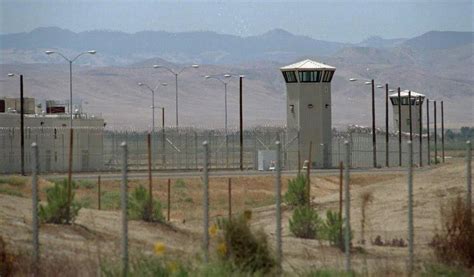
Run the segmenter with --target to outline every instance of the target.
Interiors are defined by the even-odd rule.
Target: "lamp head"
[[[230,78],[232,76],[229,74],[225,74],[224,77],[226,78]]]
[[[44,52],[46,53],[44,54],[50,55],[56,52],[49,50],[48,50]]]
[[[92,55],[96,54],[96,50],[91,50],[87,51],[87,53]]]
[[[366,85],[371,85],[371,82],[370,81],[366,81],[365,84]]]
[[[163,67],[160,65],[153,65],[153,68],[157,69]]]
[[[377,85],[377,88],[383,88],[385,86],[381,85]]]
[[[8,77],[13,77],[16,75],[13,73],[8,73]]]
[[[241,75],[238,77],[242,78],[246,78],[246,76],[245,75]]]
[[[138,86],[143,86],[144,84],[140,82],[139,81]]]
[[[350,78],[349,81],[352,82],[357,81],[357,79],[355,78]]]
[[[393,89],[389,89],[389,92],[395,92],[395,90]]]
[[[169,84],[165,83],[160,84],[163,86],[167,86]]]
[[[199,68],[199,65],[195,64],[191,65],[192,68]]]
[[[208,79],[212,77],[208,75],[207,75],[203,77],[206,79]]]

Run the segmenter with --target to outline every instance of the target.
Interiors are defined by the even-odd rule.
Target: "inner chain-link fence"
[[[240,156],[240,131],[235,129],[224,130],[220,129],[172,128],[161,129],[151,134],[152,170],[196,170],[201,168],[204,160],[202,144],[206,140],[209,145],[211,169],[239,169],[241,165],[246,170],[255,170],[259,168],[259,151],[275,150],[275,141],[280,139],[282,147],[282,167],[286,170],[296,170],[304,165],[303,161],[308,159],[309,147],[301,142],[298,131],[282,127],[260,127],[243,130],[242,163]],[[127,142],[129,149],[129,167],[132,171],[146,170],[148,166],[148,153],[147,132],[128,130],[105,130],[101,128],[88,128],[80,127],[73,130],[73,172],[116,171],[120,170],[120,142]],[[24,164],[25,172],[31,172],[31,143],[36,142],[39,147],[39,160],[41,172],[66,172],[68,168],[70,139],[70,130],[66,128],[46,128],[26,128],[24,135]],[[312,163],[315,168],[336,168],[344,156],[344,140],[350,141],[351,147],[351,167],[356,168],[374,167],[373,142],[372,132],[363,128],[349,128],[344,131],[333,131],[331,146],[314,144],[312,148],[312,157],[316,156],[323,157],[322,163]],[[20,128],[0,128],[0,173],[17,173],[21,171]],[[388,167],[394,167],[406,164],[408,134],[402,135],[400,152],[398,134],[388,134]],[[413,135],[414,162],[425,166],[428,162],[428,144],[427,137],[423,136],[420,148],[419,136]],[[386,134],[381,132],[376,134],[376,167],[387,167]],[[434,160],[434,150],[429,154]],[[432,139],[431,148],[435,145]]]

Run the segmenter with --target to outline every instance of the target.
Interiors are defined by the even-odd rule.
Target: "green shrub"
[[[459,197],[447,205],[442,207],[441,212],[442,229],[436,233],[432,240],[431,245],[438,260],[448,265],[459,266],[474,267],[474,216],[473,207],[468,207],[463,199]]]
[[[101,208],[107,210],[115,210],[120,208],[120,192],[118,191],[103,191],[101,197]]]
[[[80,179],[82,180],[77,180],[76,182],[79,188],[90,189],[94,188],[96,184],[95,183],[95,182],[90,180],[84,179]]]
[[[131,219],[139,219],[150,222],[161,222],[165,219],[162,213],[162,208],[161,204],[157,199],[153,199],[152,203],[150,204],[148,191],[141,185],[132,192],[129,198],[129,214]]]
[[[287,205],[293,207],[307,205],[309,201],[307,190],[307,180],[304,175],[300,174],[295,178],[288,181],[288,189],[284,196],[284,200]]]
[[[321,231],[322,235],[322,239],[329,241],[331,246],[336,246],[344,250],[345,226],[343,224],[344,219],[340,220],[339,218],[339,214],[328,209],[326,213],[326,218],[322,225],[322,229]],[[352,238],[352,231],[350,234],[350,241]],[[342,236],[340,233],[341,227],[342,225]]]
[[[135,276],[139,277],[144,276],[164,276],[162,277],[173,276],[179,277],[189,276],[188,269],[178,262],[173,261],[169,261],[166,259],[154,256],[139,255],[130,261],[129,266],[128,276]],[[112,277],[117,276],[121,276],[121,262],[114,262],[106,261],[101,264],[101,276],[108,276]]]
[[[317,213],[317,212],[310,207],[305,206],[301,206],[296,208],[293,212],[292,218],[290,218],[289,223],[289,227],[291,232],[297,237],[301,238],[312,239],[319,238],[321,230],[322,222]]]
[[[61,224],[73,223],[81,207],[79,203],[74,200],[75,195],[74,190],[76,189],[76,185],[74,181],[71,184],[71,202],[68,210],[68,182],[66,178],[62,181],[56,181],[53,187],[48,188],[46,191],[47,201],[47,205],[40,205],[39,210],[39,216],[41,221],[46,223]]]
[[[13,196],[22,197],[23,197],[23,196],[22,192],[15,190],[7,188],[0,188],[0,194],[4,194]]]
[[[267,235],[262,231],[254,232],[250,229],[248,216],[242,215],[231,220],[225,219],[218,220],[218,226],[223,232],[222,243],[225,243],[225,255],[219,255],[220,258],[231,263],[243,272],[254,273],[259,273],[263,274],[268,273],[275,267],[275,261],[270,252],[268,244]]]
[[[427,266],[426,264],[424,269],[420,274],[420,276],[425,277],[441,276],[446,277],[466,277],[470,276],[470,274],[462,269],[457,267],[451,267],[441,264],[428,264]]]
[[[313,277],[345,277],[356,276],[354,273],[348,272],[332,269],[316,269],[318,270],[313,270],[308,273],[307,273],[302,276]]]
[[[28,179],[24,177],[18,176],[10,176],[6,177],[0,177],[0,184],[8,184],[12,186],[24,186],[28,181]]]
[[[177,179],[174,186],[175,189],[181,189],[186,188],[186,184],[184,180],[182,179]]]

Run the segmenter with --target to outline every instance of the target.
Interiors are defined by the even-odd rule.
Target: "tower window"
[[[335,71],[324,71],[323,77],[322,81],[325,82],[331,82],[334,72]]]
[[[320,82],[321,78],[321,71],[299,71],[299,77],[301,82]]]
[[[288,83],[295,83],[297,82],[296,75],[294,71],[284,71],[283,72],[282,71],[284,78],[287,84]]]

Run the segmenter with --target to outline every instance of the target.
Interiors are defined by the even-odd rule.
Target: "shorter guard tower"
[[[308,154],[310,142],[312,143],[311,167],[326,168],[331,167],[332,131],[331,100],[331,82],[336,68],[328,65],[311,60],[304,60],[297,63],[282,67],[281,70],[286,83],[287,91],[287,128],[291,131],[299,132],[299,138],[298,149],[301,154],[300,159],[300,164],[303,165],[303,161],[308,159]]]
[[[400,91],[400,96],[401,132],[408,133],[410,132],[410,109],[411,107],[412,125],[412,134],[419,134],[420,122],[420,110],[422,107],[425,97],[423,94],[412,91],[406,90]],[[398,92],[390,95],[390,99],[393,106],[393,114],[395,129],[399,129],[399,109],[398,107],[399,103]],[[409,95],[411,95],[411,99],[409,99]]]

